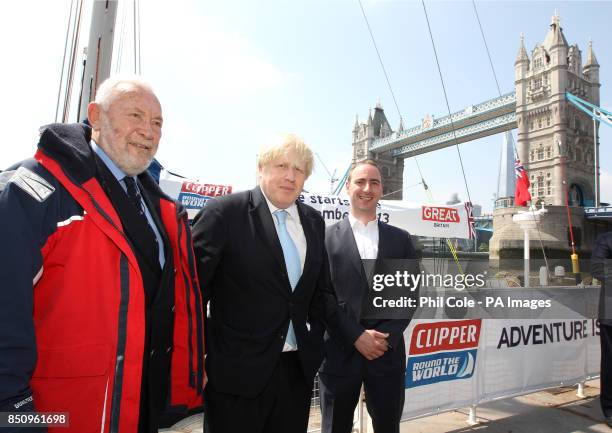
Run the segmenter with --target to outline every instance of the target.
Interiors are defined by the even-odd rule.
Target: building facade
[[[562,30],[559,17],[554,15],[549,30],[542,44],[536,44],[529,57],[525,48],[522,35],[519,50],[515,63],[516,106],[518,131],[517,138],[517,153],[530,177],[532,202],[550,205],[566,205],[566,185],[570,205],[581,206],[592,205],[594,200],[594,126],[590,117],[569,103],[564,96],[567,91],[596,105],[600,103],[599,65],[590,42],[584,64],[582,60],[582,53],[577,44],[569,45]]]
[[[393,133],[380,102],[375,107],[373,117],[371,110],[365,123],[360,123],[358,118],[356,118],[352,136],[352,143],[353,151],[352,164],[367,159],[372,159],[376,161],[381,170],[383,186],[383,198],[388,200],[393,199],[402,200],[403,177],[404,159],[400,157],[394,157],[388,152],[377,152],[375,153],[370,151],[372,144],[376,139],[387,137]],[[400,122],[399,131],[403,130],[402,122]]]

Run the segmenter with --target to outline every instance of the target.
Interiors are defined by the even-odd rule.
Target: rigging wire
[[[69,66],[67,74],[66,88],[65,95],[62,122],[68,122],[72,92],[74,73],[77,56],[78,42],[80,34],[80,28],[82,20],[83,0],[78,1],[77,9],[75,13],[73,25],[74,27],[72,35]]]
[[[141,66],[140,43],[140,4],[139,0],[134,0],[133,5],[133,26],[134,60],[134,72],[137,76],[141,74]]]
[[[379,60],[381,67],[386,79],[387,84],[393,100],[400,119],[402,119],[401,112],[391,85],[389,77],[383,62],[382,57],[379,50],[374,37],[366,14],[362,4],[361,0],[358,0],[364,19],[370,35],[371,39]]]
[[[119,33],[119,40],[117,52],[117,59],[115,65],[115,73],[120,73],[123,52],[125,36],[125,27],[127,19],[126,3],[122,2],[121,23],[121,29]]]
[[[136,37],[137,33],[136,26],[137,28],[136,9],[136,0],[133,0],[133,35],[134,57],[134,74],[137,74],[137,35]]]
[[[463,163],[461,154],[457,140],[455,126],[453,121],[445,85],[443,77],[433,36],[424,0],[421,0],[425,16],[427,23],[429,34],[433,49],[437,67],[443,91],[448,112],[450,122],[453,133],[453,137],[455,141],[455,145],[458,155],[462,172],[468,199],[471,203],[471,198],[466,176]]]
[[[497,75],[495,71],[494,67],[488,46],[478,12],[476,7],[475,0],[472,0],[472,4],[479,27],[489,61],[493,75],[495,79],[496,84],[499,96],[501,97],[502,95]]]
[[[492,73],[495,80],[496,86],[498,91],[498,95],[501,97],[502,95],[501,90],[496,72],[494,66],[490,52],[479,16],[475,2],[475,0],[472,0],[472,3],[474,11],[478,24],[483,41],[488,58]],[[518,155],[516,147],[513,140],[512,144],[515,156],[515,159],[518,159]]]
[[[141,58],[142,60],[141,51],[141,22],[140,17],[141,19],[140,8],[140,0],[137,0],[138,4],[137,9],[138,14],[137,18],[138,26],[138,73],[142,75],[142,71]]]
[[[382,57],[379,50],[366,14],[362,4],[361,0],[358,0],[359,5],[371,39],[379,60],[380,65],[383,72],[391,95],[393,100],[401,123],[403,118],[396,99],[395,94],[391,85],[389,77],[383,62]],[[425,188],[426,193],[430,201],[434,201],[431,196],[431,192],[428,188],[423,176],[421,169],[416,156],[413,157],[416,164],[419,175]]]
[[[500,98],[502,95],[497,75],[493,64],[492,59],[490,52],[479,16],[475,2],[475,0],[472,0],[472,3],[474,11],[479,27],[491,68],[492,73],[494,77],[498,92]],[[536,223],[535,225],[538,233],[538,237],[539,241],[546,267],[548,273],[549,268],[546,253],[544,248],[541,234],[539,224],[535,217],[535,210],[531,209],[534,220]],[[513,139],[512,144],[515,156],[514,158],[518,160],[518,154],[516,146]],[[571,226],[570,229],[570,234],[573,236],[571,232]]]
[[[361,0],[358,0],[361,10],[373,44],[379,59],[380,65],[383,71],[396,108],[401,122],[402,120],[402,116],[386,70],[379,51],[372,31],[364,9]],[[433,195],[424,178],[416,156],[414,158],[421,181],[429,201],[433,203]],[[455,249],[450,239],[446,239],[446,242],[452,254],[460,273],[464,274]],[[468,199],[469,197],[469,189],[468,191]],[[347,170],[346,177],[349,171]],[[464,178],[465,180],[465,173]],[[466,187],[467,189],[467,182]]]
[[[73,9],[74,9],[74,1],[76,0],[71,0],[70,10],[69,15],[66,33],[66,37],[65,42],[60,79],[57,97],[55,117],[55,122],[59,122],[59,111],[61,103],[61,95],[63,84],[64,74],[67,60],[66,60],[68,48],[68,44],[70,37],[70,31],[72,27],[71,25]]]

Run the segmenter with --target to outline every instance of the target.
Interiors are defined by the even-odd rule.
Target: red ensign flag
[[[518,158],[515,161],[515,174],[516,178],[515,197],[515,206],[526,206],[527,202],[531,200],[531,195],[529,191],[530,182],[526,171]]]

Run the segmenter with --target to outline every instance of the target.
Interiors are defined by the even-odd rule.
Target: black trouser
[[[599,333],[600,331],[601,355],[600,388],[600,401],[603,414],[607,418],[612,416],[612,325],[607,325],[600,323]]]
[[[211,433],[305,433],[307,429],[313,383],[306,382],[297,352],[286,352],[282,354],[269,382],[261,394],[254,398],[248,398],[216,391],[210,384],[205,388],[206,414],[209,424]]]
[[[367,410],[372,419],[372,423],[375,433],[399,433],[399,424],[403,408],[405,393],[405,376],[403,372],[390,375],[377,376],[364,372],[364,375],[340,376],[330,375],[320,372],[320,395],[322,418],[322,433],[351,433],[353,425],[353,417],[358,401],[362,382],[364,386]]]

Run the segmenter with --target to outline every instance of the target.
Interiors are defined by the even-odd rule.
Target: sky
[[[368,110],[380,102],[393,129],[398,129],[399,118],[357,0],[245,0],[173,1],[151,0],[140,2],[142,75],[152,84],[162,104],[164,115],[163,135],[157,156],[161,163],[173,172],[209,183],[230,184],[237,190],[254,187],[256,159],[259,147],[273,137],[290,131],[301,136],[317,155],[315,171],[304,187],[311,192],[330,192],[330,177],[323,165],[341,176],[350,164],[352,128],[357,114],[361,122],[367,120]],[[70,4],[68,0],[6,2],[0,20],[3,61],[0,70],[0,114],[5,139],[0,151],[0,169],[34,154],[39,125],[54,122]],[[612,47],[606,44],[612,12],[612,1],[475,1],[502,93],[514,91],[514,64],[522,32],[528,53],[544,39],[556,9],[569,44],[577,43],[585,60],[589,38],[600,64],[601,106],[612,111]],[[448,114],[421,1],[408,0],[361,0],[407,128],[419,124],[428,113],[438,118]],[[429,1],[425,2],[452,113],[499,95],[471,1]],[[458,145],[466,171],[470,199],[490,212],[496,190],[502,134]],[[419,156],[418,163],[436,202],[446,202],[454,192],[464,201],[468,197],[455,147]],[[121,61],[116,56],[112,71],[133,73],[132,1],[120,3],[115,44],[123,38]],[[612,202],[612,128],[600,126],[601,183],[602,201]],[[407,159],[404,171],[404,199],[412,202],[427,201],[413,159]],[[89,5],[84,12],[81,46],[86,44],[90,20]]]

